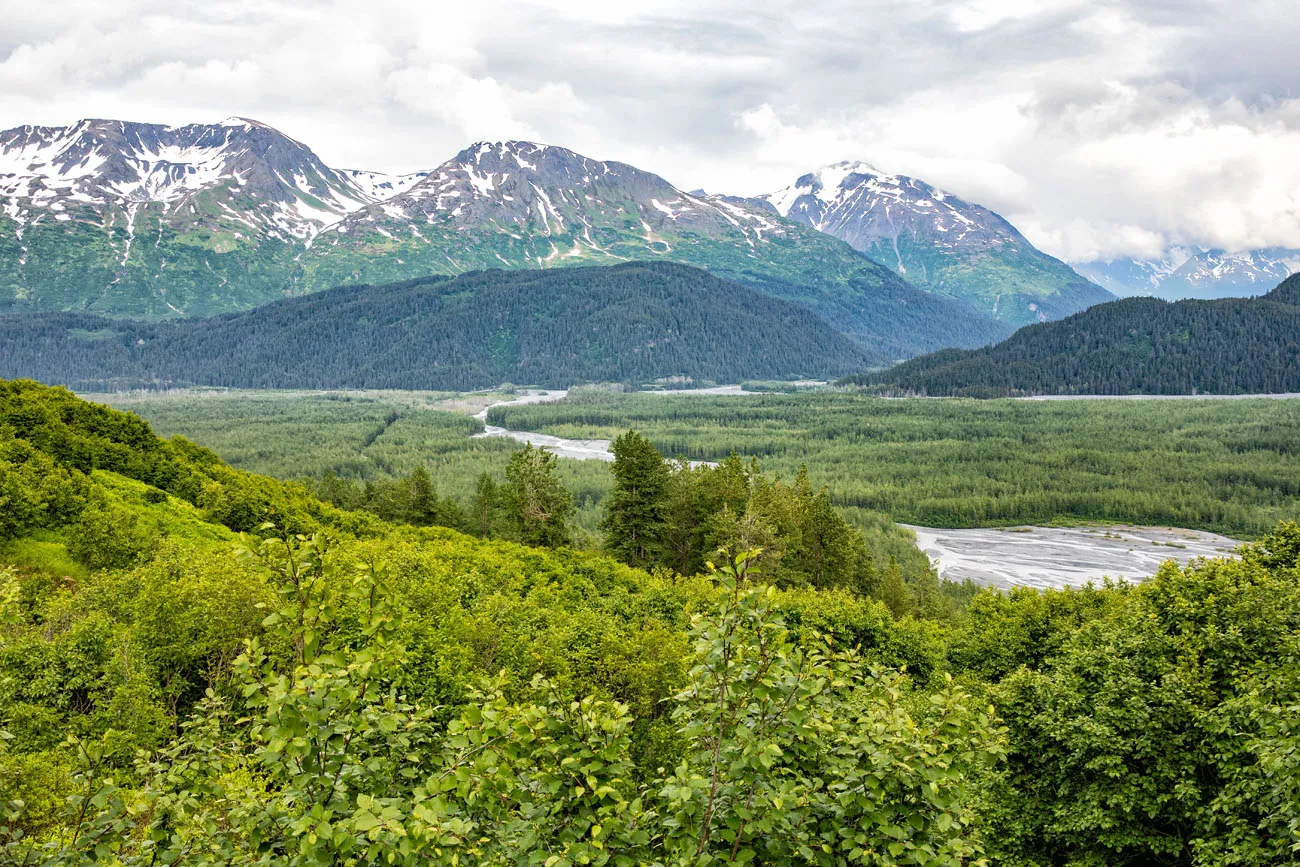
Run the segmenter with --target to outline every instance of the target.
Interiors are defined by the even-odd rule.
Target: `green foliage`
[[[613,485],[609,495],[605,499],[605,515],[600,525],[606,548],[613,556],[630,565],[647,568],[664,561],[667,548],[668,523],[667,519],[669,471],[663,456],[649,440],[634,431],[628,431],[615,439],[612,444],[614,459],[611,465]]]
[[[85,511],[90,492],[90,473],[107,472],[145,484],[154,505],[166,504],[155,493],[160,491],[207,510],[211,520],[236,530],[251,530],[271,516],[296,529],[346,525],[352,532],[365,532],[365,522],[320,503],[298,487],[232,470],[209,451],[180,438],[164,441],[155,436],[148,423],[137,416],[78,399],[68,391],[22,380],[0,382],[0,500],[8,505],[0,513],[0,538],[23,534],[35,528],[66,526]],[[129,525],[136,523],[100,499],[81,527],[89,534],[80,552],[83,561],[98,566],[121,565],[150,548],[147,529],[117,525],[115,515]],[[103,547],[103,557],[91,548]]]
[[[883,372],[852,377],[847,382],[912,393],[985,397],[1012,394],[1195,394],[1284,393],[1300,391],[1300,304],[1279,289],[1258,299],[1186,300],[1171,303],[1152,298],[1130,298],[1098,305],[1061,321],[1028,326],[999,344],[976,350],[945,350],[908,361]]]
[[[120,864],[555,864],[857,863],[864,859],[897,864],[960,865],[980,855],[976,805],[979,774],[1001,755],[1000,730],[958,690],[943,688],[922,713],[905,709],[897,678],[864,668],[851,652],[795,644],[774,610],[774,591],[748,585],[744,556],[718,574],[721,592],[716,612],[693,620],[694,662],[688,687],[675,697],[672,721],[691,748],[672,772],[643,780],[628,759],[633,721],[627,706],[591,698],[565,700],[538,677],[512,701],[493,683],[443,728],[436,724],[432,709],[404,698],[397,677],[408,656],[400,643],[399,608],[381,569],[365,566],[340,583],[319,537],[284,537],[249,551],[249,558],[269,569],[286,603],[264,622],[296,655],[281,665],[253,639],[234,665],[233,700],[210,691],[178,740],[136,763],[134,789],[105,776],[102,744],[71,740],[78,762],[64,826],[45,838],[0,840],[10,855],[56,865],[111,859]],[[336,629],[344,597],[359,614],[356,633]]]
[[[48,479],[73,480],[81,505],[42,508],[0,549],[0,863],[37,864],[1290,864],[1300,851],[1300,527],[1288,523],[1241,549],[1239,560],[1198,561],[1137,586],[973,594],[966,617],[929,620],[946,611],[934,583],[917,583],[898,562],[847,535],[812,474],[766,478],[753,464],[730,456],[717,467],[651,464],[655,449],[642,437],[624,439],[621,483],[662,480],[663,512],[639,508],[621,516],[664,516],[666,556],[703,525],[708,545],[728,551],[722,569],[687,578],[661,566],[648,575],[601,554],[473,539],[446,529],[387,525],[317,504],[302,491],[229,469],[185,440],[116,449],[140,427],[60,392],[24,386],[28,393],[5,404],[7,441],[27,501]],[[544,452],[521,450],[502,486],[481,477],[479,504],[497,533],[520,526],[519,503],[566,500]],[[149,560],[117,568],[62,571],[75,522],[156,527],[161,538]],[[237,556],[219,501],[266,504],[313,528],[252,526]],[[196,502],[90,460],[88,476],[67,455],[106,456],[136,476],[154,477],[170,460],[178,479],[197,478]],[[872,551],[873,592],[834,577]],[[433,493],[415,474],[401,503],[429,505]]]
[[[806,464],[812,485],[826,485],[832,503],[860,527],[872,520],[858,509],[929,527],[961,527],[1089,521],[1111,521],[1212,530],[1242,537],[1259,536],[1300,509],[1300,452],[1294,432],[1300,425],[1300,400],[1153,401],[891,400],[843,393],[736,397],[633,395],[584,392],[557,403],[493,408],[487,418],[491,424],[579,439],[608,438],[633,426],[666,455],[718,462],[734,451],[760,460],[765,469],[791,479]],[[870,541],[879,563],[893,553],[909,575],[908,545],[893,547],[884,533]]]
[[[1295,560],[1281,564],[1260,552],[1288,548],[1300,534],[1292,523],[1238,561],[1200,561],[1180,570],[1169,564],[1152,580],[1132,589],[1070,635],[1039,670],[1024,669],[1006,678],[996,695],[1011,732],[1005,808],[999,819],[999,838],[1007,856],[1037,864],[1164,863],[1193,865],[1289,863],[1298,847],[1291,757],[1299,744],[1288,718],[1296,702],[1295,634],[1300,621],[1300,585]]]
[[[559,547],[570,543],[567,520],[573,510],[572,496],[556,475],[556,456],[552,453],[529,444],[512,455],[505,472],[505,485],[498,490],[502,523],[506,537],[527,545]]]
[[[652,443],[632,431],[615,441],[614,484],[603,524],[609,550],[633,566],[669,568],[685,575],[698,573],[717,551],[734,558],[741,551],[763,549],[756,565],[767,579],[780,586],[841,587],[863,594],[880,593],[878,572],[861,533],[850,526],[831,505],[826,490],[814,492],[803,469],[791,485],[764,475],[755,461],[747,464],[734,454],[717,466],[693,466],[684,461],[667,466]],[[932,574],[917,580],[934,582]]]
[[[427,470],[422,465],[401,479],[382,479],[362,484],[337,477],[329,470],[320,481],[306,483],[309,490],[323,501],[350,510],[360,510],[372,513],[388,522],[409,524],[417,526],[441,526],[461,528],[466,520],[455,500],[439,497]]]
[[[984,590],[972,598],[966,609],[964,628],[953,637],[948,648],[949,659],[957,670],[974,672],[983,680],[997,682],[1022,668],[1038,670],[1061,652],[1063,645],[1087,623],[1104,615],[1123,601],[1126,591],[1122,584],[1100,590],[1090,585],[1081,588],[1041,591],[1031,588],[1015,588],[1006,593]]]
[[[159,542],[159,530],[146,525],[136,511],[113,505],[102,495],[91,499],[90,503],[68,529],[66,548],[70,555],[90,569],[124,568],[148,559],[153,553]]]

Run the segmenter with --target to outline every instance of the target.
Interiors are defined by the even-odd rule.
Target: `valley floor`
[[[1293,402],[1122,401],[1036,404],[1043,409],[1012,418],[987,418],[998,407],[1035,406],[1022,401],[879,400],[860,402],[847,395],[766,396],[725,387],[624,396],[537,389],[469,395],[404,392],[203,392],[99,396],[100,400],[138,411],[168,433],[185,433],[246,468],[288,477],[334,469],[341,474],[371,478],[429,461],[440,490],[464,500],[478,471],[495,465],[522,442],[555,451],[580,499],[579,524],[592,532],[607,484],[610,438],[628,425],[639,428],[673,452],[694,455],[702,445],[719,445],[696,459],[717,460],[733,447],[787,474],[806,462],[814,478],[847,499],[880,492],[879,484],[933,485],[948,475],[933,495],[950,498],[963,488],[971,499],[1012,505],[1043,480],[1017,471],[994,488],[989,480],[1005,477],[1011,465],[1054,455],[1042,468],[1057,479],[1053,495],[1065,498],[1062,514],[1019,512],[1007,516],[1020,527],[942,529],[960,524],[940,510],[929,516],[893,497],[875,507],[905,521],[942,578],[994,586],[1071,587],[1108,577],[1142,581],[1164,562],[1229,552],[1238,544],[1227,536],[1200,530],[1141,526],[1176,522],[1143,507],[1108,515],[1073,514],[1068,498],[1106,487],[1125,497],[1144,489],[1137,470],[1163,464],[1150,439],[1128,444],[1111,436],[1108,447],[1099,449],[1099,436],[1079,436],[1076,427],[1098,435],[1115,426],[1212,431],[1218,446],[1198,442],[1199,472],[1219,460],[1213,479],[1237,478],[1233,496],[1242,495],[1241,481],[1255,478],[1263,503],[1286,512],[1287,490],[1297,484],[1281,454],[1268,477],[1246,470],[1272,450],[1268,434],[1293,415],[1266,412]],[[809,438],[806,433],[838,416],[845,430]],[[1191,477],[1179,473],[1158,484],[1180,494]],[[321,466],[303,464],[298,441],[324,460]],[[1089,474],[1071,481],[1062,471],[1067,466],[1087,466]],[[933,457],[964,441],[960,455]],[[290,467],[279,457],[286,451],[299,455]],[[1048,407],[1074,406],[1063,419]],[[1262,446],[1266,450],[1247,463],[1245,454]],[[830,461],[830,447],[851,448]],[[1193,408],[1215,406],[1211,418]],[[515,417],[543,409],[543,417]]]

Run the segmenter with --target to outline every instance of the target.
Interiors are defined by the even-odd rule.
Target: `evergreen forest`
[[[643,382],[665,377],[683,377],[695,381],[735,382],[747,378],[838,376],[897,357],[878,346],[859,344],[800,306],[685,266],[662,263],[637,263],[618,266],[532,271],[483,271],[452,278],[432,277],[379,286],[350,286],[283,300],[244,313],[169,322],[140,322],[69,313],[0,315],[0,376],[30,378],[83,390],[196,385],[253,388],[346,388],[471,389],[516,382],[560,387],[583,382]]]
[[[978,350],[947,349],[906,361],[886,371],[851,376],[842,381],[885,393],[986,397],[1014,394],[1271,394],[1300,392],[1300,275],[1293,275],[1262,298],[1167,301],[1146,297],[1130,298],[1098,305],[1059,321],[1027,326],[1003,342]]]

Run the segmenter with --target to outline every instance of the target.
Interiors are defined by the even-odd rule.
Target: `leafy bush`
[[[137,511],[110,504],[102,496],[83,511],[75,523],[70,526],[66,543],[69,553],[78,561],[92,569],[112,569],[129,567],[150,559],[160,540],[158,529],[149,525]]]

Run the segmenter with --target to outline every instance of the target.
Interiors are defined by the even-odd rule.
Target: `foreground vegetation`
[[[1284,523],[1232,559],[1167,567],[1142,586],[976,594],[964,612],[895,616],[874,586],[797,575],[770,552],[750,550],[748,531],[715,538],[728,554],[685,574],[660,564],[673,524],[661,498],[674,475],[635,434],[622,437],[603,528],[608,555],[472,538],[447,529],[403,526],[322,504],[297,486],[240,473],[184,440],[159,441],[140,420],[28,382],[0,386],[0,689],[0,862],[23,864],[875,864],[885,865],[1288,864],[1300,849],[1300,735],[1290,710],[1300,699],[1300,526]],[[553,469],[522,450],[502,483],[522,490]],[[814,504],[793,486],[774,502]]]

